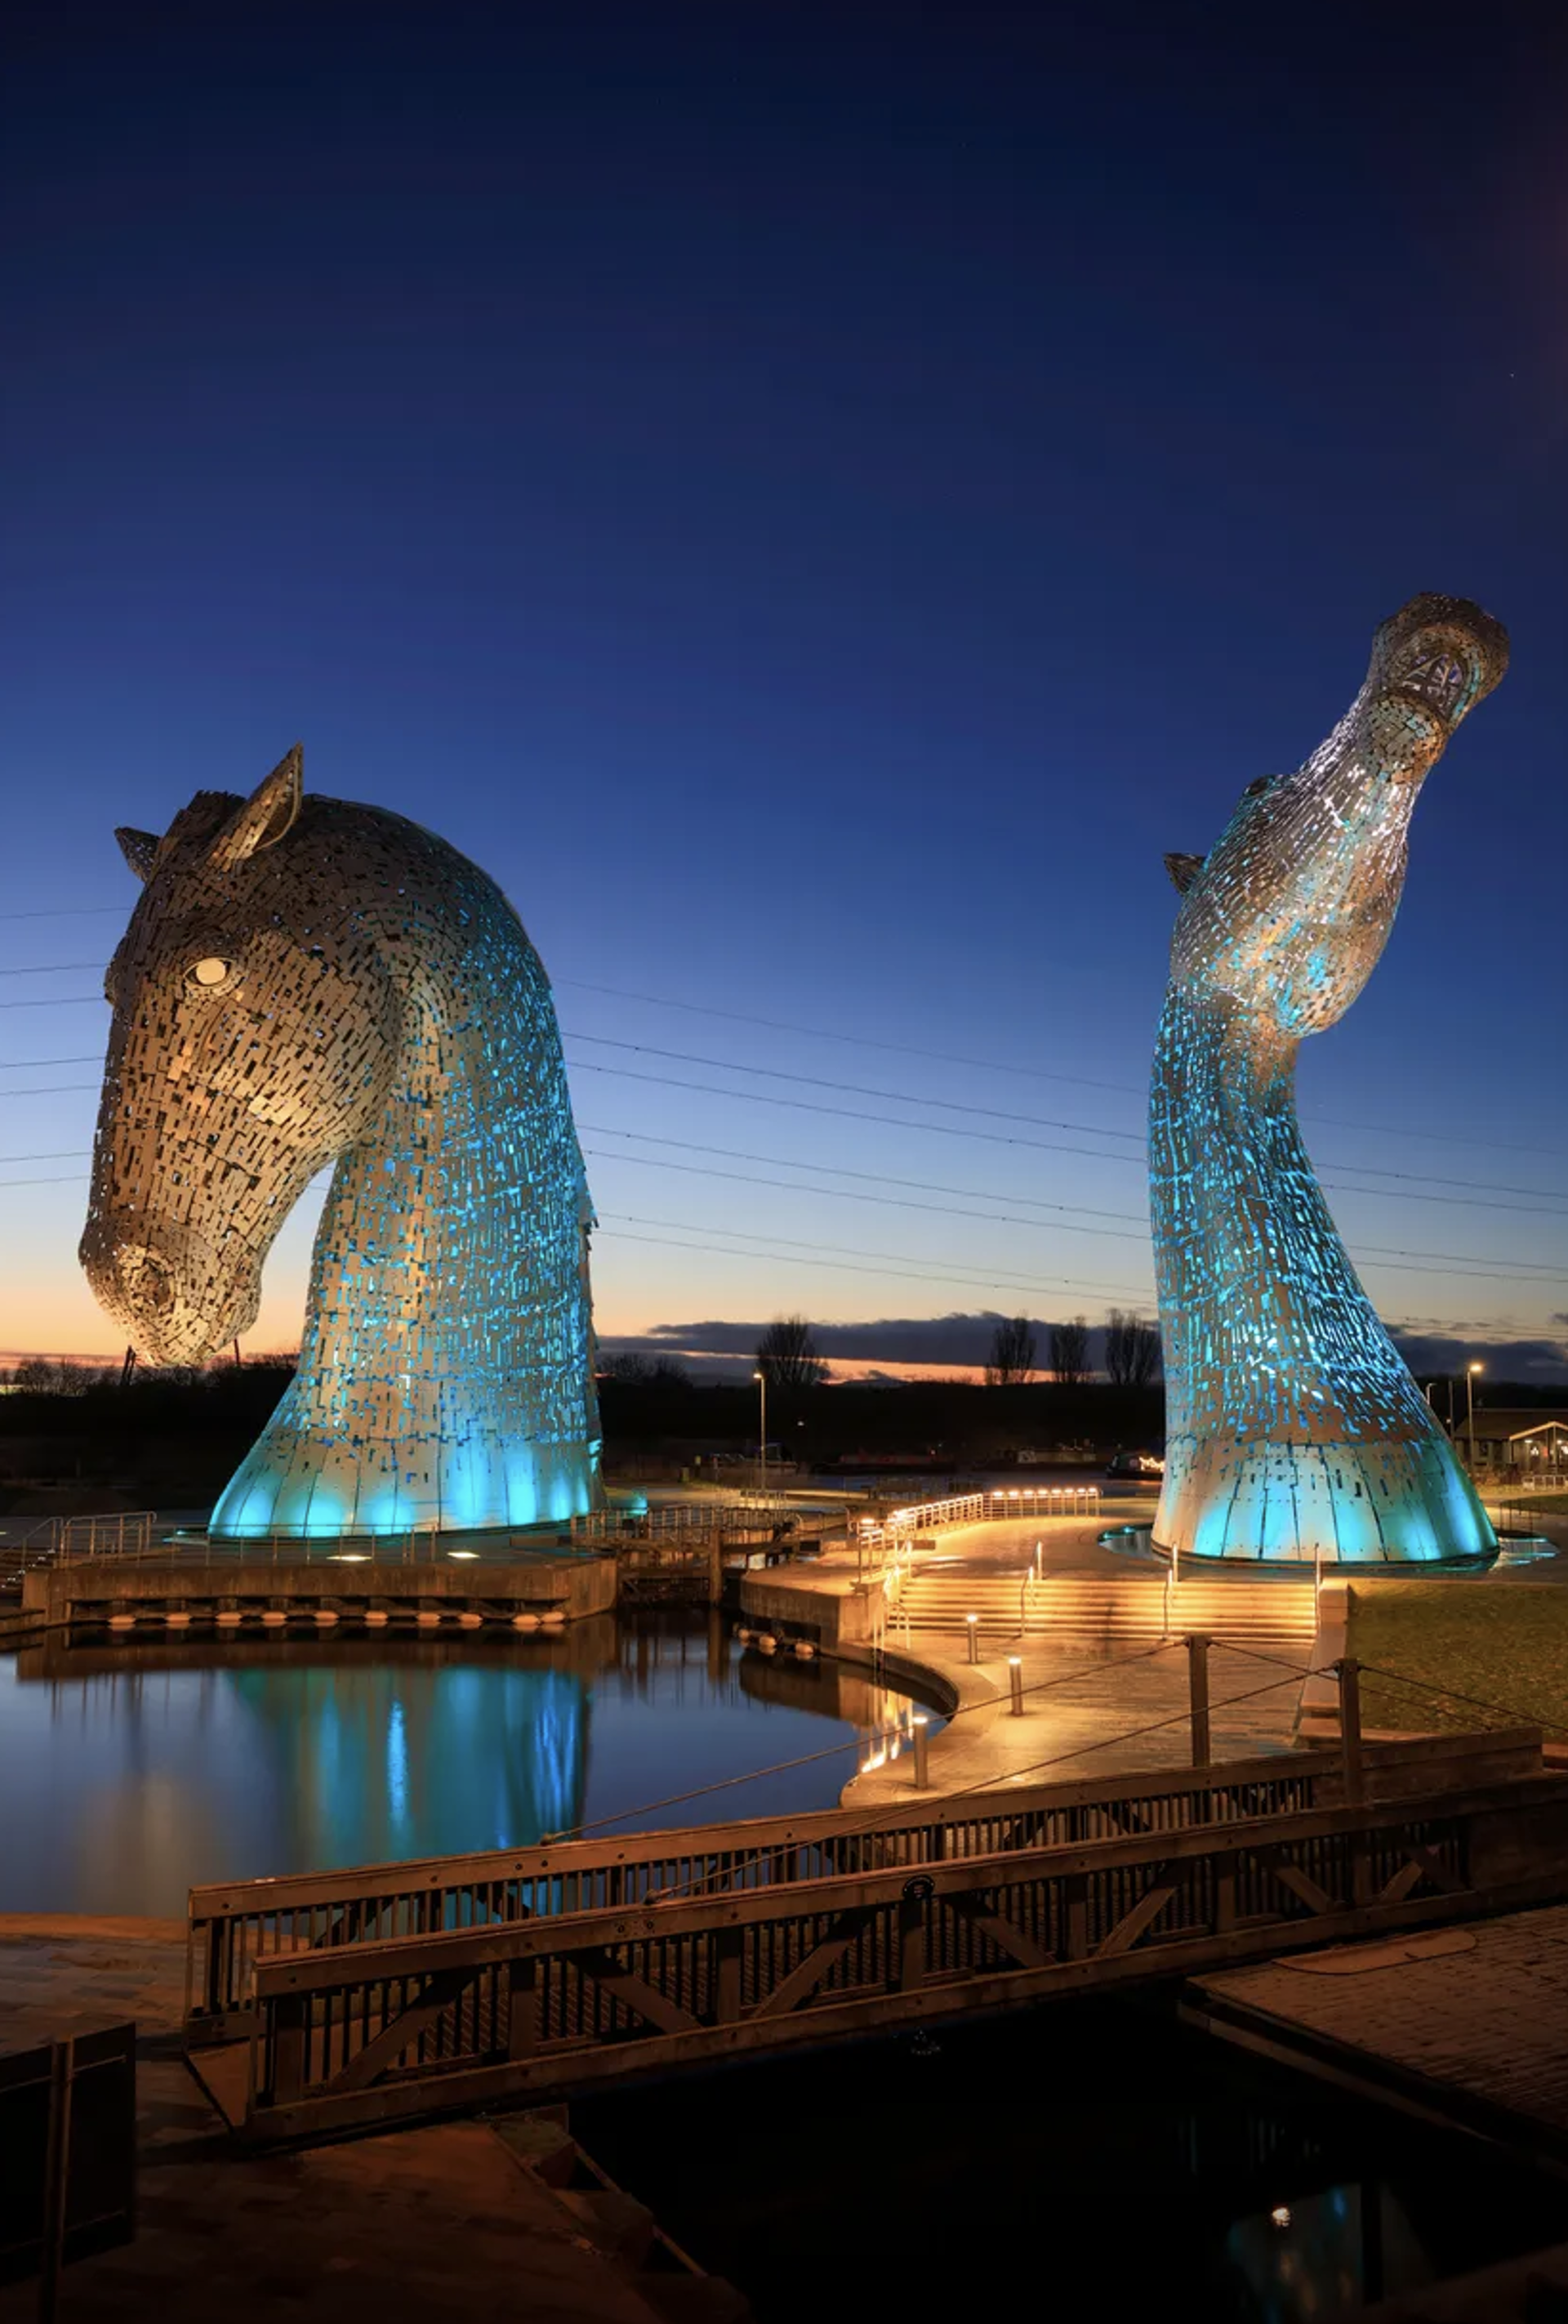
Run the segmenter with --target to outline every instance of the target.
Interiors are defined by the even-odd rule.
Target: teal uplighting
[[[1366,684],[1329,739],[1294,773],[1251,785],[1209,857],[1167,858],[1182,896],[1156,1054],[1149,1115],[1150,1183],[1167,1383],[1167,1459],[1153,1538],[1180,1556],[1269,1563],[1447,1564],[1493,1556],[1497,1539],[1471,1483],[1362,1289],[1334,1226],[1296,1123],[1294,1070],[1301,1039],[1338,1021],[1366,983],[1387,941],[1404,881],[1409,819],[1422,781],[1462,717],[1500,680],[1508,662],[1507,636],[1490,617],[1464,601],[1424,595],[1379,629]]]

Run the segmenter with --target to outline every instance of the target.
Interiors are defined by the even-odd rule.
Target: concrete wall
[[[208,1563],[106,1560],[38,1570],[24,1576],[23,1609],[51,1623],[86,1622],[113,1613],[166,1608],[191,1610],[328,1605],[343,1609],[429,1605],[451,1609],[500,1604],[539,1610],[559,1606],[572,1620],[606,1610],[615,1604],[617,1581],[612,1557],[521,1563],[353,1564],[251,1563],[224,1558]]]

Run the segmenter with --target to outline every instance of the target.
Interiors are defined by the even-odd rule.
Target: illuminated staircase
[[[905,1582],[899,1601],[890,1609],[889,1634],[895,1640],[907,1625],[911,1634],[964,1634],[969,1615],[975,1615],[981,1634],[989,1638],[1026,1637],[1128,1640],[1196,1632],[1220,1639],[1255,1640],[1311,1639],[1316,1628],[1311,1578],[1252,1580],[1236,1576],[1184,1578],[1169,1590],[1163,1576],[1050,1575],[1033,1582],[1024,1575],[986,1576],[945,1573],[916,1574]]]

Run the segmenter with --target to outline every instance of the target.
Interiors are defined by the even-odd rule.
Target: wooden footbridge
[[[1196,1972],[1360,1935],[1484,1914],[1567,1895],[1568,1777],[1546,1771],[1534,1730],[1346,1748],[1086,1783],[910,1798],[908,1808],[759,1820],[192,1891],[187,2030],[192,2044],[231,2040],[227,2061],[200,2052],[198,2067],[250,2137],[286,2139],[497,2103],[529,2103],[644,2073]]]

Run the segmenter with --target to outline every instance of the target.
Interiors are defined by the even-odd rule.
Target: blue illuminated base
[[[1168,1555],[1174,1540],[1179,1555],[1221,1565],[1473,1567],[1496,1558],[1499,1540],[1472,1486],[1444,1441],[1388,1439],[1365,1443],[1265,1442],[1245,1451],[1225,1439],[1179,1435],[1167,1439],[1166,1475],[1152,1533],[1153,1547]],[[1180,1512],[1199,1512],[1190,1538],[1183,1537]]]
[[[479,1434],[431,1449],[429,1471],[415,1467],[410,1449],[374,1443],[355,1449],[318,1442],[278,1425],[282,1409],[218,1499],[208,1533],[213,1542],[392,1536],[417,1532],[464,1533],[560,1524],[604,1506],[598,1442],[510,1443]]]

